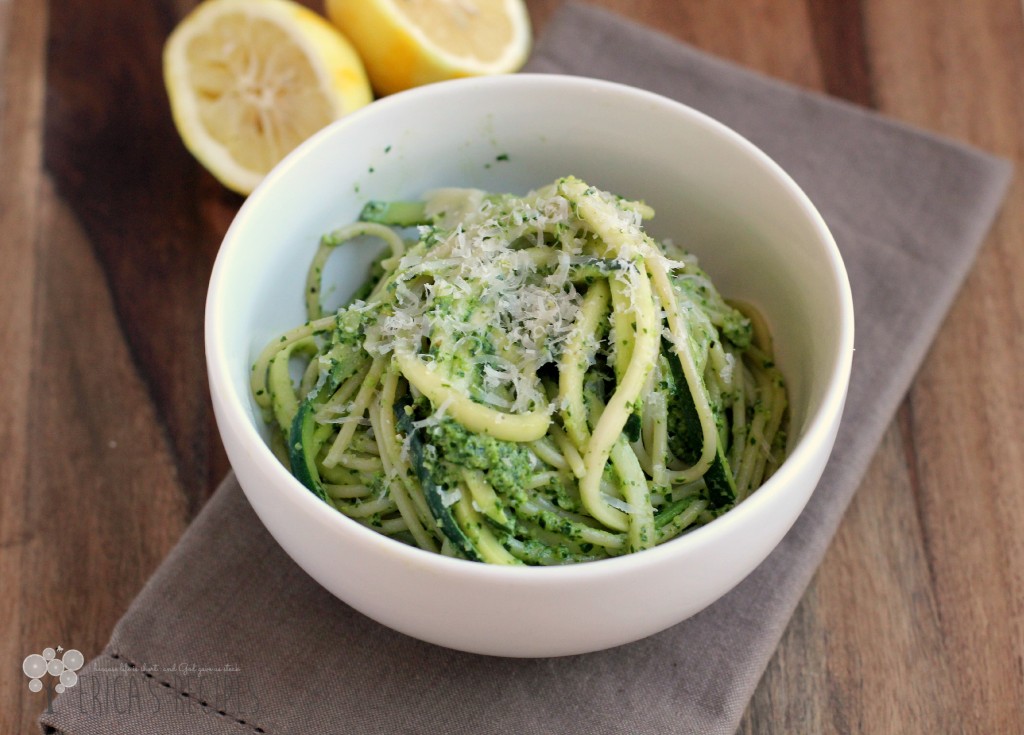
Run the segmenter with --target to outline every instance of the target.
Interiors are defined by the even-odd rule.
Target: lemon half
[[[327,124],[372,101],[372,94],[362,62],[344,36],[321,16],[289,0],[205,0],[181,21],[165,43],[163,59],[164,76],[175,125],[189,151],[225,186],[244,195],[252,191],[270,169],[300,143]]]
[[[530,51],[531,35],[529,17],[523,0],[326,0],[326,14],[354,44],[364,62],[373,87],[380,94],[389,94],[420,85],[452,78],[513,72],[523,65]]]

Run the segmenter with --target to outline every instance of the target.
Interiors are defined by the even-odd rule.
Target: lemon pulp
[[[241,193],[249,193],[275,164],[312,134],[339,117],[370,102],[372,98],[363,65],[347,40],[323,18],[289,0],[207,0],[186,17],[170,36],[164,50],[164,75],[176,127],[187,147],[204,166],[225,185]]]
[[[529,19],[523,0],[326,0],[327,16],[352,40],[364,62],[374,89],[384,95],[424,84],[459,77],[512,72],[520,68],[528,55],[531,39]]]

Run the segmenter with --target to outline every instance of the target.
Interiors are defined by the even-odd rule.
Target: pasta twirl
[[[569,176],[521,197],[462,189],[432,191],[423,202],[370,203],[357,223],[325,236],[310,268],[306,289],[308,322],[271,341],[252,367],[253,396],[275,429],[275,449],[300,481],[338,511],[378,531],[434,552],[500,564],[555,564],[593,560],[650,548],[711,520],[743,500],[769,477],[784,457],[788,398],[765,328],[752,308],[725,301],[690,253],[649,237],[641,224],[654,213],[641,202],[624,200]],[[326,315],[322,304],[323,268],[336,248],[369,237],[387,244],[364,287],[344,307]]]

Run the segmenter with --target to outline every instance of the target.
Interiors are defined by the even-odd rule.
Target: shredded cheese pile
[[[513,412],[545,408],[553,411],[536,375],[543,366],[555,362],[573,327],[582,298],[570,278],[570,267],[583,261],[583,237],[568,200],[551,190],[531,198],[487,197],[475,190],[444,190],[427,197],[433,208],[443,207],[439,226],[421,228],[420,235],[437,238],[430,251],[405,256],[398,263],[394,305],[366,332],[373,355],[386,355],[400,345],[417,352],[425,339],[433,348],[424,357],[454,359],[456,365],[449,376],[456,385],[469,386],[470,371],[475,369],[483,391],[475,398],[493,407]],[[557,236],[557,248],[545,242],[545,232]],[[444,223],[456,217],[459,223],[447,231]]]

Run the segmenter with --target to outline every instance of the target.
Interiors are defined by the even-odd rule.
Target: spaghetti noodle
[[[305,294],[309,321],[270,342],[251,370],[254,398],[275,430],[273,447],[299,480],[335,509],[380,532],[431,551],[497,564],[555,564],[604,558],[649,548],[711,520],[743,500],[769,477],[784,457],[787,397],[784,382],[773,362],[770,337],[751,308],[724,300],[693,257],[669,242],[655,242],[641,225],[654,211],[567,177],[522,197],[461,189],[433,191],[424,202],[371,203],[357,223],[324,236],[310,268]],[[371,238],[388,246],[360,293],[334,313],[326,314],[322,302],[324,266],[340,245]]]

